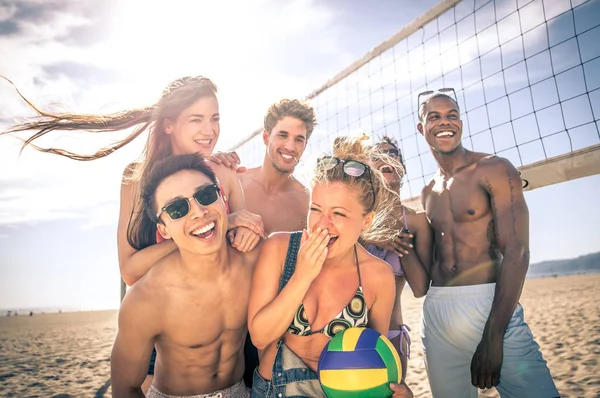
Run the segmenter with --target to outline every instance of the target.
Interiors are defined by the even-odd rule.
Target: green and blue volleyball
[[[390,382],[398,383],[402,376],[402,368],[399,356],[396,350],[387,338],[374,330],[367,328],[349,328],[334,336],[323,350],[319,359],[318,370],[319,380],[326,395],[330,398],[384,398],[391,397],[393,392],[389,387]]]

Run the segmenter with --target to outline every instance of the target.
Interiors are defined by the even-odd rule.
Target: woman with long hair
[[[220,117],[216,86],[209,78],[198,76],[179,78],[169,83],[156,103],[146,107],[105,115],[98,115],[67,113],[58,114],[44,111],[25,98],[17,89],[18,95],[39,115],[35,120],[14,126],[3,134],[13,134],[26,131],[36,132],[24,140],[23,147],[31,146],[40,151],[67,157],[74,160],[89,161],[105,157],[131,142],[142,133],[148,131],[148,138],[140,162],[131,164],[124,170],[121,188],[120,207],[117,236],[119,265],[122,278],[130,286],[146,274],[154,263],[177,248],[172,241],[163,239],[140,202],[140,181],[145,177],[156,162],[172,155],[192,153],[200,153],[206,158],[211,156],[220,134]],[[246,211],[242,190],[234,169],[208,161],[217,176],[222,193],[228,205],[230,231],[228,235],[234,247],[243,252],[249,251],[257,245],[264,233],[260,217]],[[84,155],[58,148],[42,148],[34,144],[35,140],[49,133],[57,131],[86,131],[98,133],[119,131],[134,128],[125,138],[99,150],[95,154]],[[148,375],[154,374],[153,360]],[[149,388],[148,379],[145,385]]]
[[[332,155],[319,158],[311,184],[308,230],[298,232],[274,234],[264,243],[254,273],[249,306],[249,329],[253,342],[262,353],[260,364],[254,374],[253,397],[290,396],[324,397],[316,372],[319,357],[323,349],[333,336],[349,327],[369,327],[386,336],[394,303],[395,291],[393,272],[387,263],[369,254],[358,242],[360,238],[377,242],[390,240],[397,233],[392,228],[395,223],[390,216],[400,196],[391,190],[381,172],[368,166],[374,149],[363,143],[367,137],[351,138],[336,138]],[[394,396],[411,397],[411,391],[403,384],[392,386]]]

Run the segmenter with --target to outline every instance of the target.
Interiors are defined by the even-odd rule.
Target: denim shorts
[[[277,352],[272,371],[272,376],[271,380],[264,379],[259,373],[256,367],[253,378],[253,387],[251,397],[256,398],[326,398],[318,379],[318,375],[304,364],[304,362],[297,356],[284,344],[280,341],[277,346]]]

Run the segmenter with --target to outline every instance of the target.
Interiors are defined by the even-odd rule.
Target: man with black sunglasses
[[[461,146],[462,126],[459,107],[453,89],[441,89],[435,92],[426,92],[419,95],[417,129],[425,138],[440,168],[422,192],[422,203],[434,234],[434,262],[427,266],[431,282],[423,308],[422,339],[429,380],[434,397],[477,397],[477,388],[496,387],[502,397],[555,397],[559,396],[539,348],[523,318],[523,308],[518,304],[529,262],[529,221],[519,173],[509,161],[498,156],[470,151]]]
[[[146,396],[153,398],[203,396],[230,398],[249,397],[249,391],[242,380],[244,372],[244,343],[247,333],[247,311],[253,268],[258,256],[258,247],[248,253],[242,253],[232,247],[226,238],[228,217],[215,175],[199,154],[171,156],[156,164],[142,183],[142,199],[150,217],[156,221],[158,230],[162,236],[173,240],[178,248],[160,260],[130,289],[122,303],[119,315],[119,328],[111,356],[111,381],[113,397],[143,397],[141,386],[144,380],[150,355],[155,345],[158,353],[155,376]]]

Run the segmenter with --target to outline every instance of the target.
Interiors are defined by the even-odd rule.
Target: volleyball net
[[[438,168],[425,140],[416,130],[419,92],[454,87],[463,120],[463,145],[468,149],[495,154],[507,158],[520,170],[530,189],[600,173],[600,0],[444,0],[339,73],[307,97],[315,108],[318,123],[294,175],[304,183],[318,156],[331,151],[334,138],[366,132],[375,140],[384,134],[398,139],[406,163],[407,175],[402,194],[402,198],[415,198]],[[248,166],[258,166],[262,161],[265,149],[260,128],[233,147]]]

